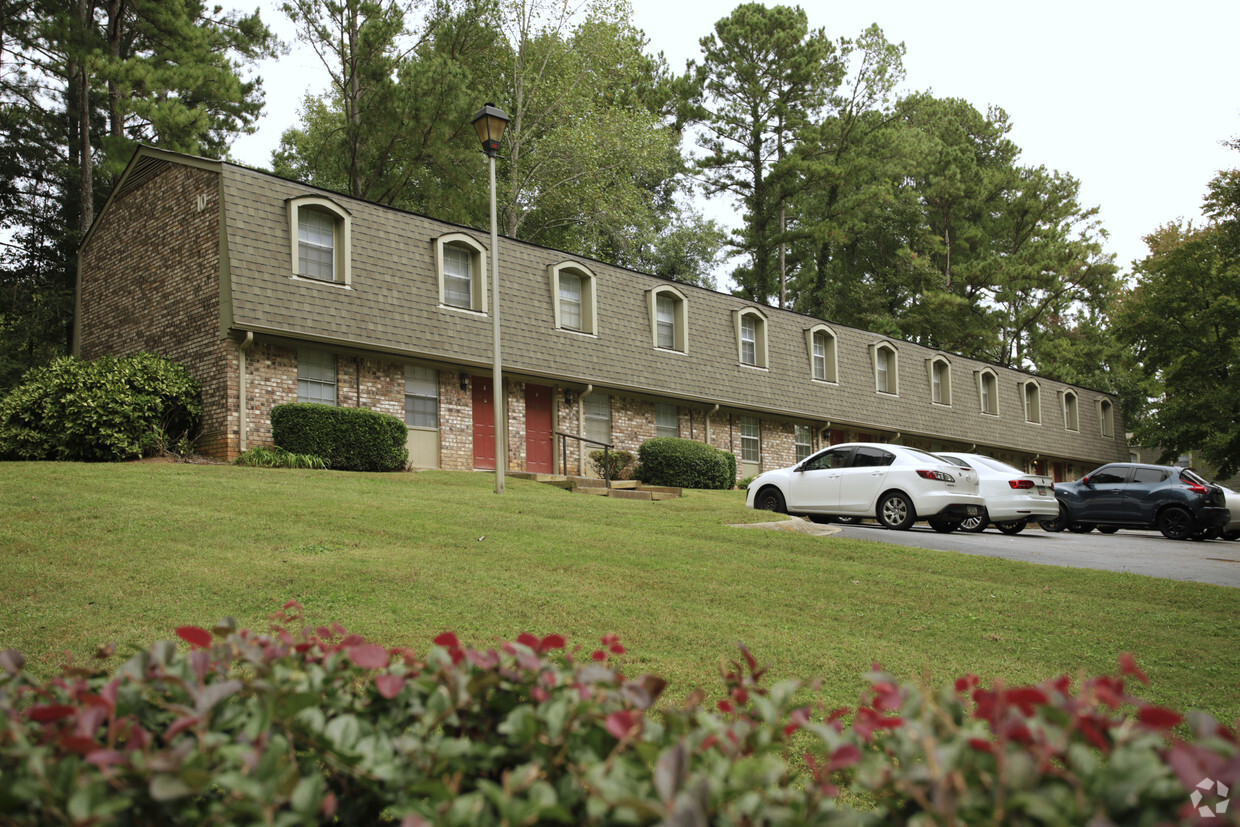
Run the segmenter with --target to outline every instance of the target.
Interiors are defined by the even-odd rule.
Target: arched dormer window
[[[1115,434],[1114,404],[1108,399],[1103,398],[1098,400],[1098,412],[1100,424],[1100,433],[1103,438],[1114,438]]]
[[[488,303],[485,281],[487,254],[482,244],[466,233],[450,233],[436,238],[434,242],[440,306],[487,313]]]
[[[948,359],[941,355],[936,355],[927,361],[927,370],[931,393],[931,400],[933,404],[948,406],[952,406],[951,371],[951,365]]]
[[[741,364],[766,369],[768,365],[767,334],[766,317],[757,308],[746,308],[733,312],[738,351],[738,359]]]
[[[980,412],[984,414],[994,416],[999,416],[998,389],[998,377],[994,370],[986,368],[975,373],[977,386]]]
[[[290,231],[292,274],[297,277],[347,286],[351,285],[351,213],[331,199],[319,196],[302,196],[286,200]]]
[[[1071,390],[1063,391],[1062,398],[1063,416],[1065,429],[1069,431],[1079,431],[1079,407],[1077,394]]]
[[[649,319],[653,346],[657,349],[686,353],[688,341],[687,334],[687,300],[683,293],[671,285],[662,285],[647,291]]]
[[[876,392],[894,395],[898,395],[899,391],[898,380],[898,351],[890,342],[882,342],[870,345],[875,386]]]
[[[825,325],[819,324],[805,330],[807,351],[809,357],[812,379],[832,383],[838,383],[837,339],[833,331]]]
[[[547,267],[553,304],[554,326],[558,329],[570,330],[597,336],[595,277],[591,270],[578,263],[569,261]]]
[[[1031,379],[1024,382],[1022,386],[1022,398],[1026,421],[1035,424],[1041,424],[1041,414],[1040,387],[1037,381]]]

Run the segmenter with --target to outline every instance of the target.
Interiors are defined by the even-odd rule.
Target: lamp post
[[[488,102],[472,119],[483,149],[489,160],[492,285],[493,355],[493,396],[495,420],[495,456],[496,474],[495,491],[497,495],[504,492],[504,475],[507,461],[506,442],[507,430],[505,396],[502,385],[498,244],[495,160],[499,153],[499,145],[509,118],[506,113]]]

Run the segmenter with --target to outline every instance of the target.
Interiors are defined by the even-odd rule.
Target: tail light
[[[1208,490],[1206,486],[1193,482],[1182,479],[1188,490],[1194,494],[1203,496],[1207,494]]]
[[[1026,479],[1021,479],[1017,480],[1009,480],[1008,483],[1010,488],[1019,490],[1022,489],[1031,489],[1035,487],[1033,481]]]
[[[944,472],[936,470],[920,469],[915,472],[922,478],[929,480],[936,480],[944,482],[954,482],[955,478]]]

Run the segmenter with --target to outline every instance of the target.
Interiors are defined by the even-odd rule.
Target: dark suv
[[[1177,467],[1127,463],[1113,463],[1103,466],[1075,482],[1055,483],[1054,490],[1060,506],[1059,516],[1054,520],[1040,522],[1044,530],[1086,533],[1097,527],[1104,533],[1112,533],[1121,528],[1156,529],[1169,539],[1205,539],[1215,535],[1230,519],[1222,489],[1207,482],[1190,470]]]

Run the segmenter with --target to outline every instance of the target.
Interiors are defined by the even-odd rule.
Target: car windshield
[[[901,446],[902,450],[918,458],[923,458],[940,463],[952,465],[957,465],[953,462],[949,462],[944,458],[928,452],[918,449]]]
[[[964,459],[953,455],[935,455],[941,460],[950,464],[968,468],[973,468],[972,464]]]
[[[1006,474],[1014,474],[1020,476],[1024,476],[1025,472],[1011,465],[990,457],[978,457],[976,461],[990,469]]]

